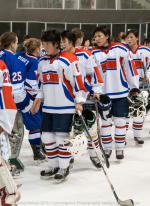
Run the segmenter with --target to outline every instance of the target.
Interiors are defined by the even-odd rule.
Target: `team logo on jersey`
[[[48,73],[47,78],[47,80],[50,80],[50,75]]]
[[[59,77],[57,72],[55,71],[47,71],[49,72],[44,72],[43,75],[43,84],[59,84]]]

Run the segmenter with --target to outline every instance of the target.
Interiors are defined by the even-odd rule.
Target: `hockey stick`
[[[100,129],[99,114],[98,110],[97,99],[96,98],[94,99],[95,103],[96,114],[97,128],[97,133],[99,142],[99,146],[101,151],[107,167],[108,169],[110,166],[109,161],[105,154],[101,141]]]
[[[89,139],[91,140],[92,144],[93,147],[99,160],[101,164],[102,169],[107,180],[113,193],[115,198],[117,202],[120,206],[134,206],[134,203],[132,199],[124,200],[125,201],[120,200],[114,188],[114,187],[111,182],[107,174],[102,162],[101,161],[97,152],[97,150],[94,143],[93,144],[92,138],[89,132],[83,117],[80,111],[79,110],[77,111],[79,116],[80,116],[83,126]]]

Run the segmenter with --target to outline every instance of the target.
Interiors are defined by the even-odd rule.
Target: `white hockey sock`
[[[59,167],[62,168],[67,168],[69,166],[70,160],[72,156],[72,155],[69,151],[68,153],[67,146],[64,145],[64,140],[67,139],[69,134],[67,133],[60,132],[56,132],[55,135],[56,135],[56,139],[57,143],[59,146],[59,150],[58,154],[59,158]]]
[[[126,118],[120,118],[122,117],[118,118],[120,117],[116,117],[114,118],[115,128],[115,144],[116,150],[120,150],[124,149],[125,143],[126,127]]]
[[[92,141],[88,140],[88,150],[90,157],[93,157],[97,156],[94,148],[92,144]],[[98,136],[97,135],[93,137],[92,135],[92,138],[93,142],[96,148],[100,147],[99,146]]]
[[[126,129],[128,132],[130,120],[130,117],[127,117],[126,120]]]
[[[109,119],[108,121],[102,120],[101,133],[102,142],[105,150],[107,149],[111,150],[112,148],[112,142],[113,140],[111,134],[111,128],[112,124],[111,124]]]
[[[139,117],[134,117],[133,120],[133,127],[134,137],[141,137],[142,135],[143,124],[144,122],[143,118]]]
[[[59,164],[58,159],[58,144],[57,146],[56,141],[55,135],[54,133],[46,132],[42,132],[42,134],[41,138],[43,143],[44,143],[47,156],[48,156],[49,162],[50,167],[54,167],[52,168],[58,167]]]

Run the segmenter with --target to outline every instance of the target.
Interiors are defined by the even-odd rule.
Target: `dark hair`
[[[100,26],[96,27],[96,28],[93,33],[93,37],[94,36],[96,32],[100,32],[104,34],[104,35],[109,37],[108,40],[109,42],[110,40],[110,30],[107,26],[103,25],[105,26]]]
[[[134,35],[137,39],[139,36],[138,31],[136,30],[129,30],[128,32],[127,30],[126,37],[130,34],[134,34]]]
[[[149,44],[150,43],[150,39],[146,38],[148,39],[144,39],[143,44]]]
[[[49,31],[45,31],[42,33],[41,40],[43,42],[50,42],[54,45],[56,45],[57,43],[59,49],[60,47],[60,33],[58,31],[54,30],[47,30]]]
[[[75,34],[67,30],[65,32],[64,30],[61,34],[61,38],[63,39],[66,38],[73,44],[74,47],[75,45],[76,39]]]
[[[13,32],[7,32],[3,33],[0,37],[0,49],[7,49],[11,44],[16,42],[16,40],[17,34]]]

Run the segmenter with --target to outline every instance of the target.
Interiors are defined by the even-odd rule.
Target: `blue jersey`
[[[27,75],[23,76],[24,85],[24,89],[26,92],[26,98],[27,100],[30,95],[30,101],[31,103],[34,98],[34,97],[37,93],[38,89],[37,76],[38,58],[27,54],[24,52],[20,52],[16,54],[17,59],[19,63],[19,67],[17,68],[20,68],[22,72],[22,74],[24,70],[26,74]],[[35,114],[34,115],[26,111],[29,111],[27,110],[23,112],[22,113],[23,121],[25,126],[27,130],[35,130],[40,129],[41,125],[41,111],[40,111]],[[20,102],[19,105],[20,107],[24,106],[24,102]]]
[[[23,110],[21,111],[25,112],[29,111],[32,105],[32,103],[31,96],[33,96],[37,94],[38,87],[36,79],[36,75],[38,60],[36,57],[29,56],[22,52],[18,53],[15,56],[12,52],[8,50],[1,50],[0,53],[0,58],[4,61],[8,68],[13,88],[13,93],[14,99],[18,109]]]
[[[9,50],[1,50],[0,53],[0,59],[4,61],[7,66],[8,69],[10,74],[11,79],[12,81],[12,76],[13,70],[14,72],[16,58],[14,54]]]
[[[0,59],[4,61],[7,66],[8,69],[10,74],[10,77],[12,84],[16,84],[21,83],[26,79],[26,70],[23,64],[18,61],[14,53],[9,50],[1,50],[0,53]]]
[[[25,97],[23,101],[18,102],[17,106],[22,110],[24,110],[24,106],[25,108],[28,103],[29,105],[30,106],[26,108],[26,112],[27,111],[30,109],[33,98],[37,93],[38,89],[37,76],[38,58],[27,54],[24,52],[20,52],[15,55],[17,64],[18,72],[18,78],[20,75],[20,78],[15,80],[17,81],[14,83],[21,86],[19,87],[22,91],[26,93]],[[23,83],[24,84],[20,85],[20,80],[21,78],[21,83]],[[22,89],[21,87],[22,85]]]

